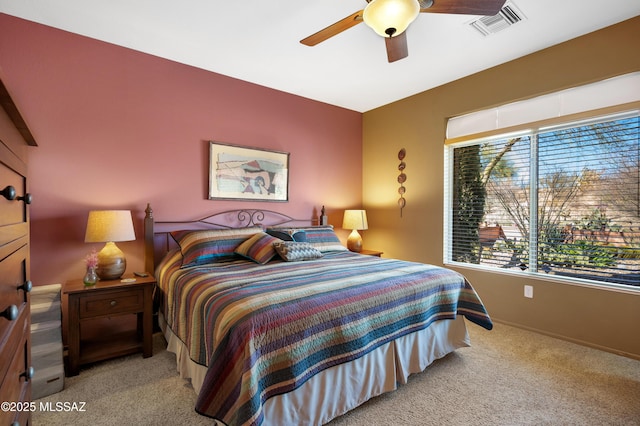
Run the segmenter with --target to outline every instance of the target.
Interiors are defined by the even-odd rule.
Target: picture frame
[[[258,148],[241,146],[210,141],[209,190],[209,199],[288,202],[289,171],[289,153]]]

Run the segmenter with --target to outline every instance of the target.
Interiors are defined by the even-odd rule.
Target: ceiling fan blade
[[[330,38],[362,22],[363,9],[327,27],[304,39],[299,42],[308,46],[313,46]]]
[[[479,15],[490,16],[496,15],[502,8],[506,2],[506,0],[434,0],[432,5],[427,8],[421,8],[420,12],[425,13],[436,13],[459,14]]]
[[[408,56],[408,47],[407,42],[406,31],[397,36],[391,37],[386,37],[385,41],[387,53],[389,63],[402,59]]]

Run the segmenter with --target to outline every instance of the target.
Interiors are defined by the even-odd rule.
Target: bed
[[[490,330],[492,322],[480,299],[469,282],[457,272],[436,266],[351,253],[342,246],[332,227],[314,225],[311,220],[297,220],[279,213],[263,210],[242,210],[226,212],[187,222],[159,222],[154,220],[152,209],[148,206],[145,221],[145,267],[156,272],[158,321],[168,343],[168,350],[176,354],[177,368],[182,377],[190,379],[197,394],[196,411],[222,425],[318,425],[327,423],[371,398],[393,390],[407,381],[409,375],[422,371],[435,360],[470,344],[464,319]]]

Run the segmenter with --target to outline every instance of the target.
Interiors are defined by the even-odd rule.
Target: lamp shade
[[[136,239],[133,225],[131,212],[127,210],[104,210],[102,211],[90,211],[89,213],[85,237],[85,242],[108,242],[131,241]]]
[[[385,37],[397,36],[406,30],[410,23],[414,21],[420,12],[420,7],[417,0],[373,0],[364,8],[363,18],[364,22],[378,34]]]
[[[343,229],[360,230],[364,230],[368,229],[368,225],[367,218],[365,210],[345,210],[343,221]]]

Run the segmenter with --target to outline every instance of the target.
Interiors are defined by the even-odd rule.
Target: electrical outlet
[[[527,298],[533,298],[533,286],[527,285],[525,285],[524,288],[524,296]]]

